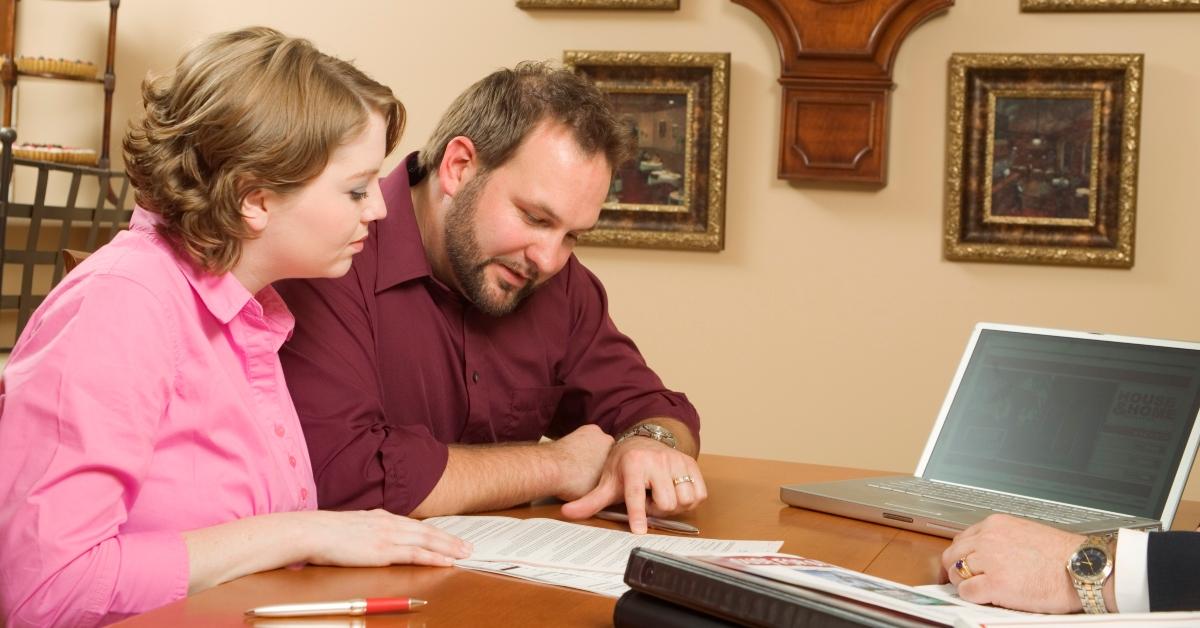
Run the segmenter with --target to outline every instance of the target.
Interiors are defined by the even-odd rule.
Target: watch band
[[[1073,578],[1073,583],[1082,603],[1084,612],[1088,614],[1102,614],[1108,612],[1103,596],[1102,589],[1103,584],[1091,583],[1085,583]]]
[[[677,449],[677,440],[672,431],[660,425],[652,423],[642,423],[620,434],[614,444],[619,443],[629,438],[637,436],[645,437],[659,442],[674,449]]]

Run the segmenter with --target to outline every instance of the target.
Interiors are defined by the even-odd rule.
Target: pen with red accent
[[[259,607],[246,611],[246,616],[263,617],[295,617],[329,615],[358,615],[375,614],[414,610],[428,604],[425,600],[409,598],[367,598],[341,601],[306,603],[284,604]]]

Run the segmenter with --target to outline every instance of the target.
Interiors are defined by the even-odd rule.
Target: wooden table
[[[454,568],[396,566],[383,568],[305,567],[301,569],[282,569],[244,577],[121,623],[123,627],[151,626],[244,627],[251,624],[243,619],[245,609],[266,604],[390,596],[409,596],[429,600],[430,605],[412,614],[370,616],[370,627],[401,626],[416,628],[444,626],[611,626],[614,598]],[[786,506],[777,497],[781,483],[829,480],[885,474],[879,471],[709,455],[699,459],[711,497],[691,515],[679,518],[697,525],[705,538],[784,540],[783,552],[805,556],[911,585],[936,582],[939,576],[939,556],[950,541],[941,538]],[[560,518],[556,504],[519,507],[494,514],[511,516]],[[1175,529],[1194,529],[1200,520],[1200,503],[1185,502],[1176,518]],[[324,620],[306,625],[341,626],[365,625],[361,620]],[[591,519],[593,525],[624,530],[617,524]],[[269,627],[273,623],[259,620],[252,625]]]

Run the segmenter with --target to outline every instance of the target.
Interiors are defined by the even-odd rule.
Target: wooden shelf
[[[63,170],[71,168],[82,168],[93,171],[97,174],[107,171],[98,165],[99,156],[90,163],[84,163],[38,159],[26,157],[19,157],[14,154],[13,161],[17,164],[35,166],[47,166],[53,169],[58,169]]]
[[[33,72],[19,70],[15,71],[18,76],[36,78],[85,82],[104,84],[105,80],[103,76],[89,77],[85,77],[76,75],[48,72]]]

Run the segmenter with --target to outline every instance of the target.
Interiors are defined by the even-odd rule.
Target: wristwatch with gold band
[[[677,448],[677,440],[673,433],[668,429],[662,426],[652,423],[644,423],[627,430],[618,436],[616,443],[619,443],[631,437],[638,436],[650,438],[666,445],[673,449]]]
[[[1081,600],[1084,611],[1089,614],[1108,613],[1102,591],[1104,584],[1113,571],[1113,562],[1107,539],[1099,536],[1092,536],[1080,545],[1068,560],[1067,569],[1073,584]]]

